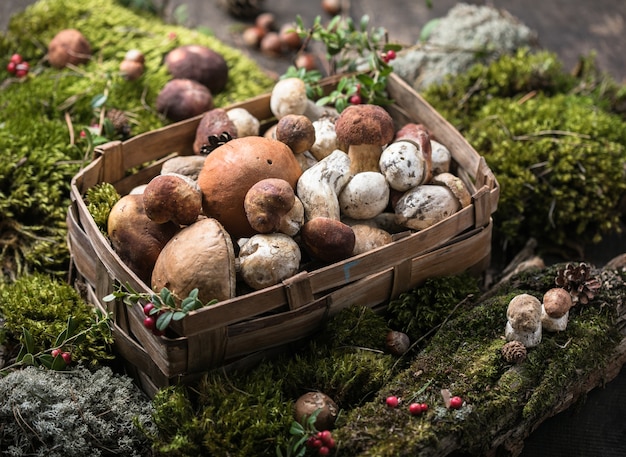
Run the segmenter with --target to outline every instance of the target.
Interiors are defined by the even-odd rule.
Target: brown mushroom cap
[[[291,209],[295,202],[295,193],[292,187],[286,180],[278,178],[268,178],[258,182],[251,187],[246,194],[244,201],[244,208],[246,215],[251,227],[259,233],[269,233],[278,231],[281,227],[282,219]]]
[[[223,56],[215,51],[204,46],[198,45],[185,45],[172,50],[167,55],[165,59],[165,64],[170,74],[175,78],[182,78],[194,80],[204,85],[213,93],[218,93],[224,88],[228,80],[228,66]]]
[[[309,118],[304,115],[288,114],[278,121],[275,133],[276,139],[286,144],[296,154],[302,153],[310,149],[315,142],[316,137],[314,125]]]
[[[315,428],[320,431],[333,429],[339,409],[334,401],[327,395],[321,392],[308,392],[299,397],[294,404],[294,417],[298,422],[302,423],[316,411],[321,410],[318,415],[314,424]]]
[[[203,194],[203,209],[205,214],[218,220],[234,238],[248,237],[256,233],[249,224],[244,207],[244,200],[247,192],[256,183],[267,178],[282,178],[294,188],[302,171],[292,152],[284,143],[262,137],[249,136],[232,140],[217,148],[208,155],[198,178],[198,183]]]
[[[62,68],[69,64],[76,65],[86,63],[91,57],[91,45],[81,32],[75,29],[64,29],[57,33],[50,42],[48,46],[48,60],[51,65],[56,68]]]
[[[546,314],[552,318],[559,318],[565,315],[573,305],[572,299],[570,294],[566,289],[556,287],[549,290],[543,295],[543,303]]]
[[[196,221],[202,212],[202,195],[195,181],[183,175],[173,174],[163,174],[155,177],[146,186],[143,193],[143,199],[146,215],[156,223],[163,223],[171,221],[180,225],[189,225]]]
[[[226,132],[234,139],[238,136],[237,128],[228,115],[226,110],[219,108],[213,108],[205,113],[202,117],[198,125],[193,146],[193,150],[195,154],[200,154],[202,146],[208,143],[208,136],[220,135]]]
[[[204,218],[180,230],[165,246],[158,257],[153,270],[151,283],[153,290],[157,291],[166,286],[180,303],[193,289],[198,288],[198,299],[204,303],[208,302],[213,299],[224,300],[235,296],[236,277],[234,248],[230,237],[219,222],[211,218]]]
[[[305,248],[311,256],[324,262],[333,263],[347,258],[352,255],[356,241],[354,232],[351,227],[337,220],[325,217],[315,217],[304,224],[301,229],[301,238]]]
[[[390,233],[380,228],[363,223],[358,223],[350,226],[355,234],[355,246],[353,252],[354,256],[391,243],[393,239]]]
[[[515,330],[527,332],[531,332],[541,325],[541,302],[535,297],[529,294],[519,294],[510,301],[507,310],[507,317],[508,321]]]
[[[203,113],[213,108],[214,104],[212,95],[209,89],[196,81],[189,79],[173,79],[164,86],[158,95],[156,101],[156,107],[157,111],[173,121],[180,121]]]
[[[383,146],[392,141],[395,134],[395,129],[392,117],[385,109],[380,106],[371,104],[363,104],[348,106],[340,115],[335,124],[335,129],[338,143],[347,147],[351,162],[351,173],[355,174],[362,171],[379,171],[378,163]]]
[[[114,250],[125,264],[143,281],[148,285],[156,261],[162,249],[171,238],[178,231],[179,227],[173,223],[158,224],[152,221],[145,213],[142,194],[133,194],[122,197],[113,207],[108,218],[108,235]]]
[[[470,205],[472,201],[471,194],[463,182],[462,179],[448,172],[444,172],[434,176],[431,181],[432,184],[438,184],[446,186],[454,195],[458,200],[462,208],[464,208]]]

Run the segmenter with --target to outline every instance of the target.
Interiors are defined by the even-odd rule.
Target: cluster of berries
[[[427,411],[429,407],[427,403],[418,403],[414,402],[409,405],[409,410],[410,414],[415,416],[423,413]],[[463,399],[459,396],[454,396],[450,398],[448,407],[451,409],[460,409],[463,404]],[[386,402],[387,406],[391,408],[395,408],[399,405],[400,401],[397,396],[390,396],[386,398]]]
[[[62,351],[62,350],[58,348],[51,350],[51,356],[55,358],[59,356],[62,358],[66,365],[70,364],[72,360],[72,357],[70,352]]]
[[[9,73],[14,75],[19,78],[22,78],[28,75],[30,68],[29,63],[23,59],[21,55],[16,53],[12,55],[8,64],[6,68]]]
[[[160,311],[156,309],[154,303],[148,302],[143,306],[143,311],[146,317],[144,318],[143,325],[150,330],[151,330],[154,335],[158,336],[162,336],[165,332],[162,330],[158,329],[156,324]]]
[[[317,433],[309,438],[306,442],[306,447],[313,449],[317,449],[318,455],[321,456],[328,456],[333,448],[335,448],[336,444],[334,438],[329,430],[324,430]]]
[[[393,50],[387,50],[389,51],[383,53],[381,56],[382,60],[386,63],[388,64],[390,61],[394,60],[397,56],[396,52]]]

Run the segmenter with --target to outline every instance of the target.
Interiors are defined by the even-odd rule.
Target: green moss
[[[4,319],[4,328],[15,339],[20,338],[25,327],[33,337],[36,351],[44,351],[53,348],[57,337],[66,328],[68,316],[72,316],[77,326],[76,333],[86,330],[93,326],[92,330],[88,331],[84,340],[75,343],[71,349],[73,359],[93,366],[112,358],[110,348],[112,337],[108,330],[96,325],[96,315],[93,307],[82,300],[74,288],[68,284],[44,274],[37,273],[23,276],[13,283],[0,283],[0,314]]]
[[[11,19],[7,32],[0,37],[0,60],[7,62],[11,54],[18,52],[31,63],[31,73],[24,80],[10,79],[3,65],[0,71],[0,242],[0,262],[4,274],[14,277],[33,271],[42,271],[62,275],[69,266],[69,254],[66,243],[65,213],[69,202],[69,182],[83,164],[91,159],[93,145],[92,138],[82,138],[78,133],[98,120],[102,110],[117,109],[126,113],[131,121],[131,134],[136,135],[162,126],[168,122],[155,111],[154,104],[159,91],[170,78],[161,62],[168,51],[180,45],[195,43],[208,46],[223,54],[229,65],[230,79],[224,91],[215,95],[216,106],[222,106],[266,92],[272,87],[272,80],[249,59],[239,51],[226,46],[213,37],[181,27],[166,24],[151,16],[138,14],[122,7],[112,0],[101,1],[41,0]],[[92,44],[93,57],[90,62],[77,68],[58,70],[49,67],[44,58],[49,40],[62,28],[78,28]],[[146,71],[141,78],[133,82],[125,81],[118,72],[119,63],[129,48],[141,49],[146,58]],[[101,142],[107,138],[95,138]]]
[[[86,198],[87,208],[94,220],[94,221],[103,234],[108,234],[107,230],[108,218],[111,210],[120,198],[120,196],[114,186],[109,183],[101,183],[89,189],[86,194]]]

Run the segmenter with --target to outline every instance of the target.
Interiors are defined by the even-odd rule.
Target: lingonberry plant
[[[296,30],[302,39],[304,49],[311,41],[320,42],[325,48],[325,56],[328,75],[344,75],[335,89],[330,94],[323,95],[318,83],[322,78],[321,72],[315,70],[297,69],[294,65],[289,68],[282,77],[300,77],[308,85],[311,98],[318,98],[317,105],[332,105],[340,112],[351,104],[368,103],[382,105],[392,103],[386,92],[387,77],[393,70],[389,64],[395,57],[401,46],[397,44],[389,43],[385,28],[370,28],[370,16],[364,15],[357,25],[350,17],[335,16],[325,27],[318,15],[311,26],[306,28],[301,17],[296,18]]]
[[[336,446],[336,442],[330,430],[318,431],[315,426],[318,414],[323,410],[319,409],[309,416],[305,418],[302,423],[294,420],[290,429],[291,438],[286,444],[286,448],[277,447],[276,450],[277,457],[301,457],[305,456],[308,450],[313,451],[315,455],[324,456],[330,455]]]
[[[190,312],[197,309],[214,304],[218,301],[214,299],[205,304],[198,299],[198,288],[194,289],[179,304],[169,289],[165,288],[161,289],[160,293],[154,293],[150,294],[137,292],[129,283],[124,287],[119,286],[117,290],[102,298],[106,303],[118,299],[122,299],[124,303],[130,306],[141,303],[145,317],[143,323],[145,327],[149,329],[157,336],[162,336],[172,321],[177,321],[182,319]]]

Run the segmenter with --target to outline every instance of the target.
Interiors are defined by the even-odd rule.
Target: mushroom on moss
[[[529,294],[524,293],[516,296],[510,301],[507,310],[507,322],[505,328],[505,336],[508,341],[516,340],[521,342],[527,348],[536,346],[541,342],[542,338],[541,309],[542,308],[540,300]]]
[[[560,287],[556,287],[548,290],[543,296],[541,320],[543,329],[547,331],[562,331],[566,329],[569,317],[569,312],[573,305],[571,294],[566,290]]]
[[[188,79],[176,78],[166,83],[159,93],[156,100],[156,108],[158,112],[164,115],[171,121],[180,121],[203,113],[213,108],[214,104],[212,93],[203,85],[194,80]]]
[[[367,171],[380,171],[379,162],[383,147],[393,140],[395,133],[395,129],[392,117],[385,109],[380,106],[371,104],[363,104],[359,105],[352,105],[343,110],[335,124],[335,129],[338,143],[348,148],[348,154],[351,162],[350,169],[352,174]]]
[[[69,64],[74,65],[79,65],[88,62],[92,54],[91,46],[89,42],[79,30],[75,29],[65,29],[58,32],[49,43],[48,47],[47,58],[51,66],[59,69],[63,68]]]
[[[214,94],[218,93],[223,90],[227,83],[229,72],[227,62],[221,54],[205,46],[193,44],[178,47],[169,52],[165,58],[165,65],[169,73],[175,78],[190,79],[198,82],[205,86]]]
[[[332,398],[321,392],[307,392],[298,398],[294,405],[294,419],[302,424],[315,412],[320,410],[314,423],[315,428],[320,431],[333,429],[339,410],[338,406]]]

